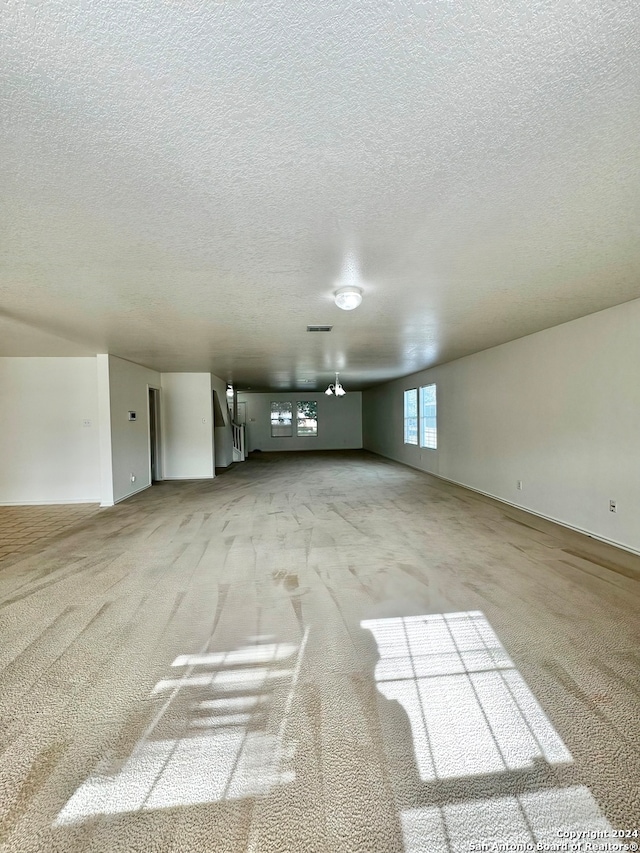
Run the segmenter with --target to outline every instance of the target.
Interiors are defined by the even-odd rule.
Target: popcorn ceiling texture
[[[123,851],[303,853],[467,853],[481,843],[558,842],[560,832],[610,832],[640,826],[640,766],[637,743],[639,558],[366,453],[262,454],[210,481],[160,484],[120,505],[94,514],[63,535],[0,561],[0,741],[0,849],[5,853],[119,853]]]
[[[164,370],[207,370],[245,384],[285,386],[347,367],[352,387],[415,371],[639,296],[640,115],[638,110],[640,5],[634,0],[435,2],[286,2],[239,0],[220,2],[14,2],[7,3],[0,25],[2,82],[0,287],[4,315],[60,337]],[[357,255],[365,300],[351,317],[334,307],[331,297],[347,252]],[[0,355],[23,354],[28,329],[1,341]],[[334,323],[332,337],[308,339],[306,323]],[[57,348],[34,332],[34,346]]]

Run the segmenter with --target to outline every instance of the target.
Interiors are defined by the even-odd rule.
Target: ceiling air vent
[[[307,325],[307,332],[331,332],[333,327],[330,325]]]

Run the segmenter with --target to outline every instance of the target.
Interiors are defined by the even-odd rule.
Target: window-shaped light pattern
[[[437,449],[437,417],[436,386],[434,383],[420,388],[420,446],[426,448],[433,449]]]
[[[417,770],[424,782],[501,773],[531,766],[542,759],[550,765],[571,762],[571,755],[548,720],[483,614],[477,611],[451,613],[366,620],[360,626],[373,632],[378,648],[379,659],[375,669],[375,679],[379,690],[387,699],[398,702],[404,708],[412,729]]]
[[[318,432],[318,403],[315,401],[297,401],[297,413],[296,430],[298,436],[317,436]]]
[[[417,389],[412,389],[404,391],[404,444],[418,445],[418,393]]]
[[[289,738],[289,722],[310,628],[306,628],[301,644],[282,641],[272,635],[255,636],[248,644],[225,650],[211,650],[208,643],[198,651],[176,656],[170,672],[156,684],[150,698],[154,703],[154,716],[130,752],[104,759],[76,790],[56,818],[55,827],[94,822],[99,815],[111,816],[201,806],[236,800],[267,797],[272,790],[295,781],[295,742]]]
[[[271,401],[271,437],[290,437],[293,435],[292,402]]]
[[[403,709],[411,729],[416,770],[422,783],[419,801],[399,813],[405,853],[460,853],[472,850],[529,850],[558,848],[557,838],[611,839],[613,831],[587,786],[565,781],[540,785],[540,779],[555,779],[555,766],[564,765],[568,781],[572,756],[481,611],[460,612],[370,619],[360,623],[376,638],[378,657],[374,672],[378,690],[387,700]],[[406,751],[394,734],[393,749],[403,773],[410,774]],[[592,849],[605,850],[597,840]]]

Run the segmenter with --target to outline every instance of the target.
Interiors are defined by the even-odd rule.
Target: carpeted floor
[[[640,559],[367,453],[258,454],[211,481],[163,483],[111,509],[90,514],[62,534],[0,562],[0,850],[16,853],[52,851],[213,853],[327,851],[458,853],[562,842],[580,831],[596,851],[618,841],[613,832],[640,829],[639,643]]]

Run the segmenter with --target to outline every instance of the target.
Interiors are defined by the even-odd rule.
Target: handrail
[[[245,461],[246,456],[245,447],[245,425],[232,422],[234,461]]]

